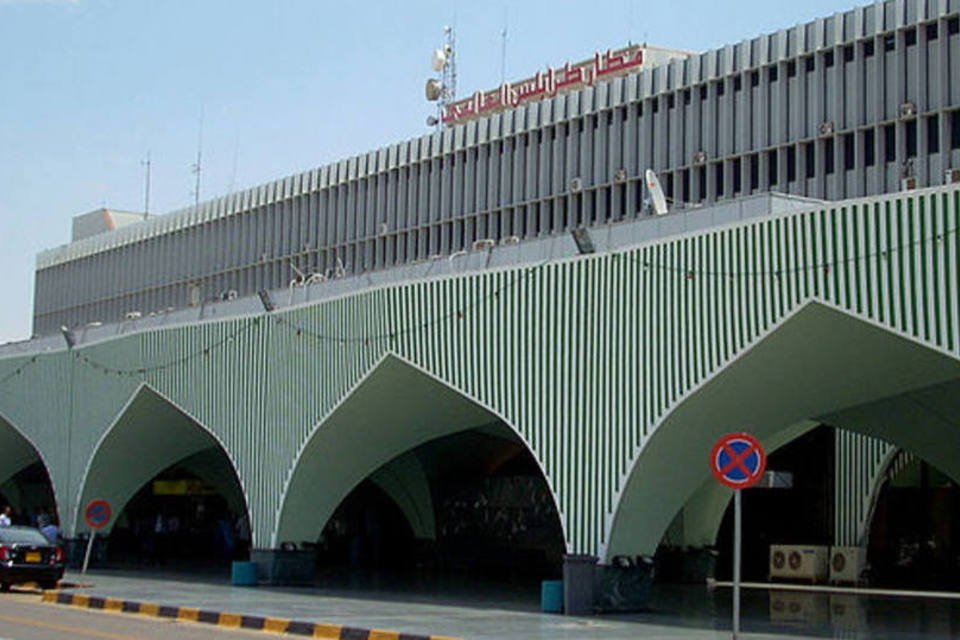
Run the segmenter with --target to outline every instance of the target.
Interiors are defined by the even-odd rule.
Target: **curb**
[[[145,615],[155,617],[216,625],[224,628],[249,630],[335,640],[461,640],[454,637],[403,633],[393,631],[361,628],[339,625],[298,621],[289,619],[245,615],[233,613],[202,610],[197,608],[170,606],[80,594],[70,594],[53,591],[47,591],[42,594],[42,602],[80,607],[97,610]]]

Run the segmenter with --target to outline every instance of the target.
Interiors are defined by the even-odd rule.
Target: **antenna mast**
[[[203,123],[203,110],[201,109],[199,126],[196,162],[192,165],[191,170],[195,177],[195,188],[193,192],[195,208],[198,208],[199,204],[201,188],[202,158]]]
[[[444,26],[444,44],[442,48],[434,51],[432,59],[432,67],[439,77],[432,77],[427,80],[425,92],[428,101],[437,103],[437,115],[427,117],[427,126],[435,126],[438,132],[443,125],[443,117],[447,110],[447,106],[456,100],[456,85],[457,79],[455,49],[455,33],[453,28],[449,26]]]
[[[145,220],[149,216],[150,194],[151,166],[151,154],[149,149],[147,152],[145,161],[141,161],[141,165],[145,167],[145,183],[144,206],[144,216]]]
[[[504,10],[504,24],[501,33],[501,67],[500,71],[501,75],[501,85],[506,82],[506,61],[507,51],[508,29],[508,13],[506,7]]]

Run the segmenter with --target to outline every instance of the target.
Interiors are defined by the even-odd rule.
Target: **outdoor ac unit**
[[[706,152],[702,150],[697,150],[693,155],[693,164],[698,166],[706,163],[707,157]]]
[[[125,314],[125,320],[134,320],[142,318],[142,313],[139,311],[130,311]]]
[[[583,183],[582,178],[576,177],[571,180],[570,187],[570,191],[575,193],[580,192],[583,188]]]
[[[621,183],[626,182],[627,178],[627,171],[623,168],[619,168],[615,173],[614,179],[616,183]]]
[[[857,584],[866,563],[866,549],[859,547],[836,546],[831,548],[830,557],[830,581],[836,583],[844,583]]]
[[[899,114],[901,119],[906,119],[913,118],[917,113],[917,108],[915,104],[910,101],[906,101],[900,105],[899,110]]]
[[[769,569],[771,580],[776,579],[807,581],[814,583],[826,581],[829,574],[828,562],[829,558],[829,548],[825,546],[799,545],[771,545]]]
[[[901,179],[901,191],[906,191],[913,190],[917,188],[917,177],[907,177]]]
[[[828,136],[834,134],[834,123],[831,121],[825,121],[820,124],[818,128],[818,132],[820,136]]]
[[[944,184],[953,184],[960,183],[960,169],[956,168],[952,168],[946,170],[944,174]]]
[[[501,246],[507,246],[519,244],[520,239],[517,235],[505,236],[507,237],[502,238],[500,242]]]
[[[484,239],[480,239],[473,242],[472,247],[472,251],[481,251],[490,249],[495,246],[495,240],[488,238]]]
[[[828,600],[823,594],[815,593],[803,593],[771,590],[769,595],[770,601],[770,621],[776,623],[802,623],[810,625],[819,625],[829,622]]]

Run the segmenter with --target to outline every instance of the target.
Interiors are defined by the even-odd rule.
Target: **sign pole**
[[[81,573],[85,575],[87,571],[96,532],[95,530],[92,530],[89,538]]]
[[[741,490],[755,485],[763,475],[766,467],[766,453],[761,443],[752,435],[742,432],[727,434],[718,441],[711,452],[710,467],[713,474],[720,483],[734,490],[733,596],[732,633],[733,640],[740,638],[740,607],[742,524],[741,519]]]
[[[733,566],[733,640],[738,640],[740,633],[740,597],[741,565],[741,543],[742,539],[741,520],[741,490],[737,488],[734,492],[735,509],[734,520],[734,543]]]

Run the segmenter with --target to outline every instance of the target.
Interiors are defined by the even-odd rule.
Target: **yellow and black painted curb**
[[[188,607],[169,606],[81,594],[71,594],[54,591],[45,591],[42,596],[43,602],[121,613],[138,614],[162,618],[217,625],[226,628],[252,630],[332,640],[460,640],[455,638],[443,636],[402,633],[394,631],[361,628],[332,624],[313,623],[280,618],[266,617],[211,611]]]

